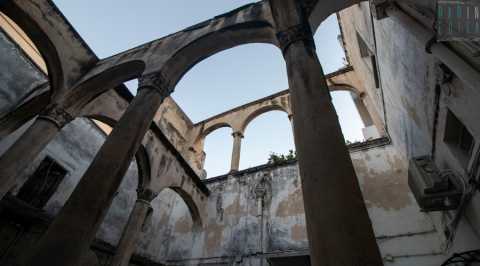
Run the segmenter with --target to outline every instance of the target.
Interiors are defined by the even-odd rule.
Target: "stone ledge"
[[[268,170],[279,167],[293,165],[297,163],[296,159],[292,160],[274,164],[265,164],[249,168],[235,172],[229,173],[222,175],[202,180],[203,184],[208,184],[228,179],[228,177],[240,177],[240,176],[260,171],[264,170]],[[391,144],[391,140],[387,137],[379,138],[362,142],[354,143],[347,145],[350,153],[366,150],[379,147],[384,146]]]

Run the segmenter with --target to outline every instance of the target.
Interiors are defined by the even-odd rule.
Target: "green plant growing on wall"
[[[268,164],[280,164],[289,161],[296,160],[296,151],[290,150],[289,149],[289,153],[285,155],[283,154],[270,153],[268,161]]]

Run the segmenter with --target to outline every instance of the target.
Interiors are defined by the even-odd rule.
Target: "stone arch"
[[[149,186],[151,182],[151,168],[150,159],[145,146],[142,144],[139,148],[135,155],[138,171],[138,189],[144,188]],[[103,115],[94,114],[87,116],[87,118],[99,121],[113,128],[116,124],[118,122],[114,119]]]
[[[200,139],[204,139],[210,134],[219,129],[224,128],[231,128],[233,131],[233,128],[229,123],[225,122],[219,122],[209,126],[201,132],[197,138],[197,142]]]
[[[331,92],[336,91],[349,91],[358,95],[362,94],[361,93],[360,91],[353,86],[349,84],[341,83],[337,83],[329,85],[329,89]]]
[[[307,0],[306,3],[307,12],[309,15],[309,20],[311,28],[314,34],[318,28],[323,21],[331,15],[342,10],[351,6],[367,0],[339,0],[331,1],[311,0]]]
[[[255,21],[246,23],[234,25],[221,31],[216,31],[206,35],[185,46],[172,56],[166,63],[164,68],[171,78],[172,84],[176,85],[183,76],[192,68],[197,64],[209,57],[220,52],[242,45],[255,43],[276,44],[276,39],[274,36],[274,30],[271,24],[265,21]]]
[[[193,197],[186,191],[181,187],[179,186],[172,186],[168,188],[174,191],[181,197],[188,208],[194,225],[193,231],[200,231],[203,225],[202,214],[201,216],[200,210],[197,203]]]
[[[0,139],[5,137],[12,133],[30,120],[34,118],[37,114],[47,106],[50,101],[50,92],[46,91],[37,96],[35,96],[19,106],[14,110],[8,113],[4,116],[0,118]]]
[[[97,63],[81,80],[86,80],[120,64],[130,61],[143,61],[146,67],[140,75],[147,75],[155,73],[162,76],[162,80],[166,80],[171,90],[189,69],[204,59],[217,53],[243,44],[256,43],[264,43],[276,45],[275,31],[272,26],[269,5],[265,2],[260,2],[247,5],[200,23],[168,36],[142,45],[124,52],[104,59]],[[112,82],[108,85],[112,87],[119,85],[121,82]],[[103,93],[105,89],[100,89],[99,93]]]
[[[51,1],[39,0],[26,1],[16,0],[10,1],[1,1],[0,10],[8,16],[23,29],[40,51],[45,60],[51,81],[52,93],[52,98],[61,98],[65,92],[72,88],[74,84],[92,68],[99,61],[94,53],[79,35],[56,6]]]
[[[64,75],[60,58],[57,47],[49,37],[47,33],[40,27],[35,18],[31,17],[22,6],[24,1],[5,1],[0,6],[0,11],[10,19],[23,31],[34,44],[40,53],[45,62],[50,83],[50,89],[53,94],[61,87],[64,81]]]
[[[354,103],[360,117],[365,127],[369,127],[375,124],[373,118],[373,113],[372,115],[364,102],[364,97],[365,99],[366,95],[364,92],[361,92],[353,86],[348,84],[333,84],[329,86],[331,92],[340,91],[348,91],[351,93],[352,99]]]
[[[264,106],[251,112],[245,119],[243,123],[242,122],[241,132],[244,133],[250,122],[251,122],[256,118],[261,115],[268,112],[275,111],[282,111],[289,115],[290,113],[286,108],[280,105],[274,105]]]
[[[109,90],[127,81],[140,77],[145,68],[145,63],[140,60],[131,60],[114,66],[93,76],[89,76],[88,79],[83,79],[78,82],[71,91],[65,105],[70,107],[74,106],[79,109],[82,108],[107,90]]]
[[[169,180],[159,187],[159,189],[153,189],[159,194],[166,189],[170,189],[179,195],[187,206],[193,222],[194,226],[194,231],[201,230],[207,217],[207,212],[206,208],[207,198],[210,192],[206,194],[198,191],[195,182],[189,182],[189,179],[183,176],[180,178],[165,178]]]
[[[207,136],[217,130],[223,128],[228,128],[232,129],[232,132],[234,130],[233,126],[228,123],[229,122],[220,121],[212,125],[203,125],[204,127],[206,126],[206,128],[202,128],[195,138],[194,139],[193,144],[193,148],[197,151],[203,150],[203,148],[204,142]]]
[[[194,160],[197,161],[198,167],[204,171],[205,162],[207,154],[205,152],[205,141],[208,135],[209,135],[215,131],[224,128],[229,128],[233,131],[235,130],[233,126],[229,123],[225,121],[218,121],[211,125],[205,124],[206,128],[201,129],[200,131],[194,139],[191,148],[192,153],[193,151],[193,156],[195,156]],[[202,175],[205,175],[207,173],[203,171]]]

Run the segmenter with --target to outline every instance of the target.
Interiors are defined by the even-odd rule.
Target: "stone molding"
[[[281,49],[284,54],[290,46],[292,44],[300,41],[304,41],[307,45],[313,48],[315,47],[313,36],[310,26],[306,23],[302,23],[290,27],[283,31],[279,31],[276,35],[279,45]]]
[[[50,104],[40,113],[38,119],[48,120],[49,121],[53,123],[60,129],[61,129],[67,124],[73,120],[74,120],[74,116],[71,114],[65,109],[57,104]]]
[[[145,74],[147,75],[142,75],[139,79],[139,83],[138,88],[139,90],[144,89],[152,89],[156,90],[159,94],[166,98],[167,97],[171,94],[173,90],[170,89],[170,83],[164,76],[161,72],[154,72],[156,73]]]
[[[234,138],[239,137],[243,139],[244,137],[243,133],[238,131],[237,132],[233,132],[232,135]]]

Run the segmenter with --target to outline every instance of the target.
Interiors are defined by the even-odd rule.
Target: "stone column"
[[[316,55],[313,38],[307,19],[300,6],[303,1],[289,0],[270,0],[273,15],[278,32],[277,38],[286,62],[295,124],[294,133],[301,179],[312,266],[353,266],[376,266],[383,265],[369,217],[364,202],[356,175],[343,137],[335,110],[332,104],[327,84],[320,64]]]
[[[233,132],[232,135],[234,139],[233,146],[231,162],[231,172],[235,172],[239,170],[240,159],[241,147],[241,142],[244,136],[243,135],[241,132]]]
[[[151,201],[158,195],[149,189],[138,189],[137,199],[128,221],[125,227],[117,248],[116,253],[113,259],[111,266],[128,266],[131,257],[135,251],[136,247],[136,243],[139,235],[148,213],[152,211]]]
[[[84,253],[89,247],[98,229],[106,214],[116,192],[131,162],[161,103],[171,92],[167,82],[158,72],[139,78],[139,91],[99,151],[66,203],[43,236],[25,259],[23,265],[47,265],[54,266],[77,265]]]
[[[64,126],[75,118],[65,110],[57,105],[54,104],[49,106],[38,116],[34,122],[15,142],[0,158],[0,199],[14,186],[19,175],[30,164],[57,134]]]

